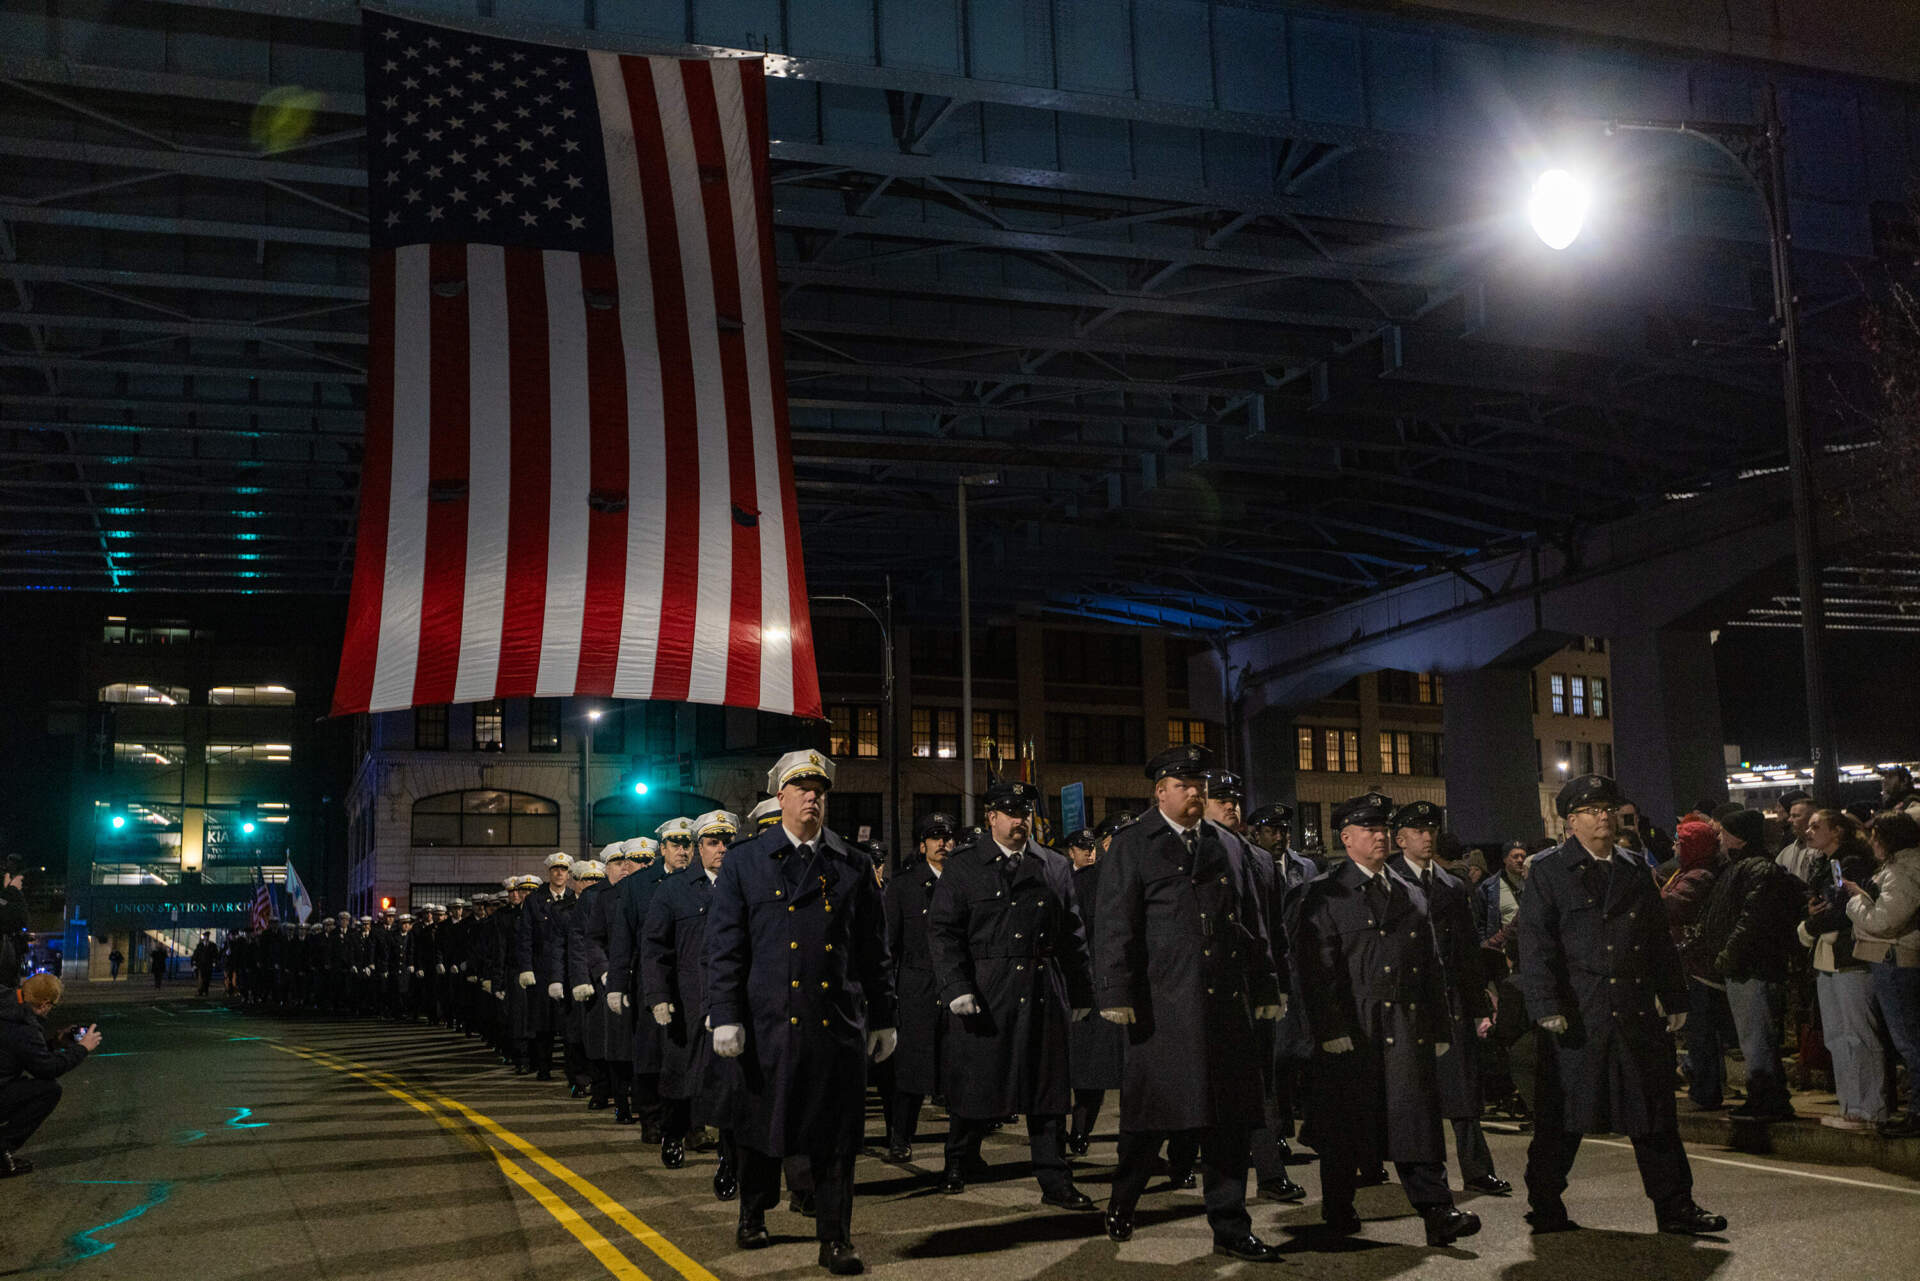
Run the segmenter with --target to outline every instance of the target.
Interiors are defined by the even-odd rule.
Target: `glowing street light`
[[[1541,241],[1555,251],[1565,250],[1580,234],[1591,204],[1591,192],[1585,181],[1566,170],[1557,168],[1544,171],[1534,182],[1527,208],[1530,224]]]

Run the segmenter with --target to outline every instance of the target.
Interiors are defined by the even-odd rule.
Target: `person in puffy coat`
[[[1846,911],[1854,930],[1854,955],[1870,964],[1875,995],[1884,1015],[1889,1036],[1909,1070],[1910,1080],[1920,1080],[1920,822],[1902,809],[1876,815],[1869,825],[1869,840],[1879,867],[1872,880],[1872,893],[1850,879],[1842,885],[1849,898]],[[1879,1127],[1885,1137],[1920,1137],[1920,1107],[1915,1106],[1911,1091],[1906,1117]]]

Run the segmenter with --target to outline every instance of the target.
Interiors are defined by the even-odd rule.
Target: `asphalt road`
[[[781,1209],[769,1216],[776,1246],[750,1254],[731,1248],[736,1209],[711,1197],[712,1155],[692,1153],[683,1171],[666,1171],[632,1128],[567,1098],[565,1085],[514,1077],[476,1044],[431,1027],[260,1015],[167,991],[159,999],[144,985],[75,985],[55,1021],[100,1021],[108,1038],[97,1055],[68,1077],[65,1102],[27,1149],[38,1171],[0,1186],[0,1276],[188,1277],[198,1281],[533,1279],[649,1278],[658,1281],[817,1276],[811,1223]],[[1148,1191],[1130,1244],[1106,1242],[1097,1216],[1044,1211],[1025,1169],[1024,1136],[994,1137],[986,1152],[1004,1177],[946,1198],[927,1186],[939,1165],[938,1133],[922,1134],[918,1171],[862,1158],[853,1229],[871,1273],[920,1281],[1189,1276],[1252,1272],[1359,1281],[1406,1276],[1545,1281],[1628,1276],[1666,1279],[1842,1277],[1862,1281],[1911,1276],[1920,1219],[1920,1184],[1871,1169],[1805,1165],[1711,1149],[1693,1150],[1698,1200],[1733,1220],[1724,1240],[1657,1236],[1625,1143],[1590,1139],[1567,1202],[1587,1231],[1536,1239],[1526,1232],[1521,1199],[1462,1198],[1487,1221],[1484,1232],[1447,1250],[1430,1250],[1397,1185],[1362,1191],[1365,1237],[1326,1248],[1301,1229],[1319,1221],[1315,1167],[1293,1167],[1312,1195],[1304,1207],[1257,1203],[1255,1231],[1289,1244],[1289,1264],[1264,1269],[1213,1257],[1198,1192]],[[1112,1174],[1114,1118],[1110,1113],[1078,1180],[1099,1201]],[[1519,1183],[1525,1137],[1491,1136],[1500,1172]]]

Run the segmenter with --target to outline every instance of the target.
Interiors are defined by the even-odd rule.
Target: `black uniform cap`
[[[1091,849],[1097,847],[1098,838],[1092,829],[1081,828],[1068,835],[1065,841],[1066,846]]]
[[[1401,805],[1392,815],[1391,826],[1395,828],[1412,827],[1439,829],[1443,824],[1443,815],[1440,807],[1433,802],[1424,800]]]
[[[1030,813],[1039,799],[1039,791],[1033,784],[1017,781],[1001,781],[991,784],[985,798],[984,808],[988,811],[996,811],[1013,815]]]
[[[1245,819],[1249,827],[1267,827],[1282,829],[1290,827],[1294,812],[1291,807],[1282,803],[1273,803],[1260,807]]]
[[[1595,805],[1619,806],[1624,800],[1615,780],[1599,774],[1587,774],[1570,779],[1561,789],[1556,798],[1556,811],[1561,818],[1567,818],[1574,809]]]
[[[1366,794],[1348,799],[1335,806],[1332,814],[1333,826],[1336,831],[1348,825],[1367,827],[1387,827],[1395,808],[1392,799],[1376,791],[1371,791]]]
[[[956,834],[957,824],[953,816],[942,812],[933,812],[923,816],[915,825],[915,840],[920,841],[939,836],[952,837]]]
[[[1136,821],[1136,816],[1126,811],[1116,811],[1103,819],[1094,829],[1095,837],[1103,839],[1109,837]]]
[[[1209,773],[1209,797],[1225,800],[1245,801],[1245,789],[1242,779],[1237,773],[1227,770],[1216,770]]]

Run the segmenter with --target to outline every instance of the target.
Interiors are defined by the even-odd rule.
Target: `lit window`
[[[124,703],[172,706],[186,704],[190,698],[186,688],[163,685],[155,685],[140,683],[114,683],[100,687],[97,694],[98,701],[105,703]]]
[[[290,706],[296,701],[294,691],[287,687],[275,684],[260,685],[232,685],[216,686],[209,690],[209,704],[217,706],[233,705]]]
[[[1603,719],[1608,717],[1606,679],[1601,677],[1592,677],[1589,684],[1591,716]]]
[[[503,727],[503,705],[499,699],[474,703],[473,751],[502,751],[504,746]]]
[[[879,755],[881,708],[877,705],[856,705],[838,704],[828,707],[829,733],[829,755],[837,757],[875,757]]]
[[[1315,770],[1313,729],[1299,726],[1296,730],[1296,767],[1298,771],[1309,772]]]
[[[1587,694],[1586,677],[1578,675],[1571,677],[1571,691],[1570,713],[1574,716],[1585,716],[1587,712]]]
[[[973,714],[973,751],[976,759],[989,759],[990,746],[1002,760],[1022,759],[1027,755],[1019,741],[1017,713],[1011,710],[976,710]]]
[[[1341,768],[1340,731],[1336,729],[1323,730],[1325,767],[1328,771],[1339,772]]]
[[[277,764],[289,764],[292,758],[292,748],[290,744],[278,743],[207,743],[206,748],[206,761],[210,766],[266,763]]]
[[[1207,721],[1184,718],[1171,718],[1168,722],[1167,746],[1177,746],[1189,744],[1207,745],[1208,741]]]
[[[137,742],[116,741],[114,745],[114,757],[117,762],[136,765],[175,766],[182,764],[185,759],[185,745],[181,741],[157,742],[149,740]]]
[[[1566,676],[1557,673],[1550,676],[1550,710],[1553,715],[1567,715]]]
[[[1360,736],[1357,730],[1342,731],[1343,763],[1344,772],[1357,773],[1361,771],[1360,750]]]

